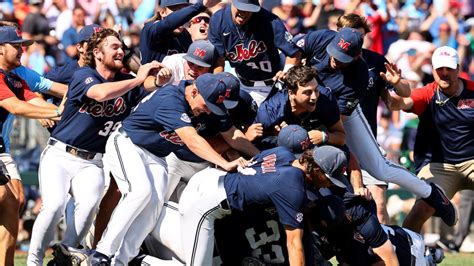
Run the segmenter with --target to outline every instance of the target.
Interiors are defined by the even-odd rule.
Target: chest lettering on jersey
[[[110,101],[102,102],[91,101],[83,105],[79,110],[80,113],[86,113],[95,117],[110,117],[117,116],[125,112],[127,107],[125,100],[121,97],[115,99],[113,103],[110,103]]]
[[[464,100],[459,100],[457,107],[459,109],[470,109],[474,108],[474,99],[462,99]]]
[[[163,131],[158,134],[166,140],[176,145],[184,146],[184,143],[176,133],[177,132],[173,132]]]
[[[261,165],[262,173],[265,173],[276,172],[276,166],[275,168],[276,158],[276,154],[272,154],[263,158],[263,161]]]
[[[235,52],[230,52],[228,53],[229,61],[234,62],[238,62],[251,59],[256,57],[258,54],[263,53],[267,51],[267,47],[263,41],[258,42],[254,40],[251,40],[248,45],[248,48],[244,48],[244,44],[239,44],[235,46]]]

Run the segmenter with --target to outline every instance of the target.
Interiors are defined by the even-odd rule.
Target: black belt
[[[73,146],[69,145],[65,143],[61,143],[62,144],[65,146],[65,150],[66,152],[83,159],[87,160],[91,160],[98,154],[94,152],[89,152],[89,151],[77,148]],[[60,143],[60,142],[57,140],[53,139],[49,139],[48,142],[48,144],[54,146]]]
[[[244,85],[249,87],[253,87],[256,81],[247,80],[242,78],[240,78],[240,82]],[[271,86],[273,85],[275,81],[271,79],[266,80],[259,81],[257,82],[262,82],[267,86]]]
[[[229,203],[227,199],[224,199],[219,205],[221,209],[226,210],[231,210]]]

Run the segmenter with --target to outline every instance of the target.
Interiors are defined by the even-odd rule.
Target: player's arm
[[[391,111],[404,110],[411,110],[414,104],[413,100],[409,97],[401,97],[397,95],[391,95],[389,92],[388,97],[390,97],[389,104],[389,108]]]
[[[287,239],[287,248],[289,257],[289,261],[291,266],[298,265],[304,265],[305,262],[303,245],[302,243],[303,231],[302,229],[292,228],[288,226],[285,226],[285,231]]]
[[[345,144],[345,131],[341,120],[338,121],[328,129],[319,129],[311,130],[308,132],[311,142],[315,145],[319,145],[328,144],[336,146],[341,146]]]
[[[372,249],[374,253],[380,257],[382,259],[386,266],[398,266],[399,264],[395,251],[390,240],[388,238],[383,245]]]
[[[393,63],[385,62],[385,66],[387,70],[385,73],[380,73],[380,75],[385,81],[393,86],[395,90],[396,94],[402,97],[409,97],[411,93],[409,82],[406,80],[401,78],[401,70]]]
[[[216,61],[214,69],[214,72],[212,73],[219,73],[224,71],[225,63],[225,58],[223,57],[219,57]]]
[[[186,126],[176,129],[175,128],[175,132],[191,151],[203,159],[217,165],[227,171],[231,171],[235,170],[239,165],[246,168],[247,161],[242,158],[236,160],[231,162],[226,161],[222,156],[215,151],[205,139],[198,134],[194,127]]]
[[[221,134],[224,139],[230,146],[236,150],[241,152],[252,157],[259,153],[260,152],[247,138],[243,132],[238,129],[234,126],[233,125],[230,129],[224,132],[221,132]]]
[[[120,96],[124,94],[130,90],[142,84],[148,76],[150,70],[155,69],[159,67],[159,63],[156,61],[151,62],[141,66],[135,78],[131,79],[113,82],[107,82],[94,85],[89,88],[86,94],[86,96],[98,102],[102,102],[108,100],[113,99]]]
[[[46,107],[47,106],[38,106],[29,102],[22,101],[16,97],[11,97],[0,101],[0,107],[6,110],[10,113],[16,116],[21,116],[36,119],[53,118],[60,117],[61,113],[55,105],[50,104]],[[38,97],[34,99],[39,99]]]
[[[56,82],[53,82],[53,83],[50,89],[46,92],[45,93],[49,94],[58,98],[62,98],[67,92],[68,86],[64,84]]]

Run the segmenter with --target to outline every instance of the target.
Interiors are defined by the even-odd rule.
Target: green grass
[[[445,258],[443,262],[438,265],[449,266],[470,266],[474,264],[474,253],[465,253],[453,254],[447,253]],[[27,254],[23,252],[18,252],[15,256],[15,266],[25,266],[26,264],[26,260]],[[51,255],[47,255],[44,265],[52,258]],[[334,261],[330,261],[335,265]]]

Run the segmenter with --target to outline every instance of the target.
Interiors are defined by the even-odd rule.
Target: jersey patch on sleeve
[[[180,118],[182,121],[187,123],[191,123],[191,119],[190,118],[186,113],[182,113]]]
[[[86,86],[87,85],[93,82],[93,78],[91,77],[87,77],[89,78],[86,78],[84,82],[85,82]]]

